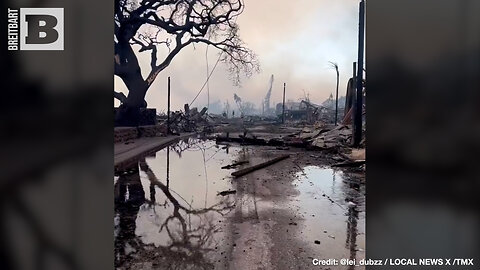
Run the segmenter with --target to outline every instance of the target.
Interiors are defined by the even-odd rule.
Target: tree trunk
[[[134,32],[127,28],[119,33],[120,40],[115,46],[115,75],[119,76],[125,84],[128,90],[128,95],[126,99],[119,108],[115,116],[115,126],[138,126],[140,122],[140,108],[146,108],[145,95],[150,85],[142,78],[141,70],[136,56],[129,42]]]
[[[336,89],[336,95],[335,112],[335,126],[337,125],[338,113],[338,94],[339,80],[339,76],[338,67],[336,71],[337,72]]]
[[[139,126],[140,120],[140,108],[146,108],[145,96],[148,88],[148,84],[144,81],[139,72],[135,73],[126,75],[121,77],[123,81],[127,87],[129,92],[126,100],[119,108],[116,114],[115,119],[115,126],[127,126],[134,127]]]

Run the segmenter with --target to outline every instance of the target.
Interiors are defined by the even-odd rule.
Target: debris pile
[[[340,125],[330,130],[321,129],[315,131],[319,133],[311,139],[311,145],[318,148],[323,149],[330,149],[332,148],[346,146],[350,144],[352,136],[352,130],[350,126],[344,125]]]
[[[356,167],[358,171],[365,171],[366,165],[366,155],[365,148],[361,148],[357,149],[351,149],[350,153],[346,155],[342,155],[343,160],[339,163],[331,165],[333,166],[331,167]]]
[[[337,148],[343,148],[351,146],[352,134],[353,130],[352,130],[351,126],[345,125],[334,126],[330,125],[326,125],[321,122],[317,122],[315,125],[311,126],[304,127],[300,132],[283,137],[284,144],[290,146],[317,148],[318,149],[325,150]]]
[[[208,108],[204,107],[200,112],[196,107],[190,108],[188,104],[184,104],[184,111],[180,111],[170,112],[170,132],[173,134],[178,134],[182,132],[188,132],[207,131],[211,129],[211,125],[214,121],[206,114]],[[165,122],[161,125],[166,129],[167,123],[166,115],[161,118]]]
[[[255,133],[251,130],[246,130],[243,134],[238,134],[235,136],[229,136],[229,133],[223,134],[218,134],[215,138],[217,143],[224,142],[235,142],[246,145],[264,145],[280,147],[289,147],[314,148],[322,150],[326,150],[342,148],[348,148],[351,146],[352,134],[353,131],[351,126],[345,125],[334,126],[317,123],[317,124],[305,127],[292,134],[272,138],[262,133]]]

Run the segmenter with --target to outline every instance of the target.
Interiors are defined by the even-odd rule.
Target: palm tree
[[[338,107],[338,93],[339,79],[339,75],[338,64],[334,62],[329,61],[330,64],[332,68],[334,68],[336,71],[337,76],[336,85],[336,92],[335,109],[335,125],[337,125]]]

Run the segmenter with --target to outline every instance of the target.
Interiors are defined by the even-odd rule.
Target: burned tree
[[[130,269],[134,266],[150,260],[155,262],[161,269],[214,269],[214,263],[207,254],[214,251],[215,242],[214,240],[221,231],[219,224],[214,222],[213,215],[224,216],[234,209],[235,201],[227,197],[220,198],[217,203],[205,208],[195,208],[174,191],[160,181],[143,158],[121,173],[115,185],[115,214],[117,218],[115,226],[115,267],[119,269]],[[136,232],[138,215],[150,208],[158,223],[151,224],[158,227],[158,235],[164,234],[167,238],[157,245],[144,241]],[[150,200],[146,199],[140,178],[140,171],[144,172],[150,182]],[[156,201],[156,195],[161,198],[161,202]]]
[[[139,108],[146,107],[145,95],[159,73],[165,69],[182,49],[192,44],[201,43],[214,47],[219,50],[220,56],[219,60],[227,65],[233,81],[238,84],[241,75],[250,76],[253,72],[258,70],[258,64],[255,54],[245,46],[239,35],[239,29],[235,19],[243,12],[244,6],[243,0],[115,0],[115,31],[114,35],[115,47],[115,75],[122,79],[129,91],[127,96],[123,96],[116,93],[114,97],[123,102],[115,118],[120,125],[138,125]],[[140,53],[150,53],[150,62],[149,73],[144,78],[142,74],[136,51]]]
[[[336,91],[335,108],[335,125],[337,125],[338,107],[338,95],[339,77],[339,73],[338,64],[334,62],[329,61],[330,64],[333,69],[335,69],[336,73]]]

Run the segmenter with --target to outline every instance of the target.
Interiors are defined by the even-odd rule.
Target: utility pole
[[[166,176],[166,180],[167,188],[169,188],[169,154],[170,156],[169,148],[171,147],[167,146],[167,155],[166,168],[167,166],[166,170],[167,168]]]
[[[359,7],[359,29],[358,52],[358,64],[356,84],[356,97],[354,115],[354,147],[358,147],[362,138],[362,122],[363,100],[363,73],[364,51],[364,43],[365,5],[365,1],[361,0]]]
[[[282,125],[285,121],[285,97],[286,87],[286,83],[284,83],[283,99],[282,117]]]
[[[355,62],[353,62],[353,75],[352,77],[354,81],[354,83],[356,83],[356,79],[357,73],[356,75],[357,71],[357,63]]]
[[[339,80],[339,76],[338,65],[336,65],[336,73],[337,77],[336,86],[336,96],[335,113],[335,126],[337,125],[338,111],[338,94]]]
[[[168,97],[167,114],[167,135],[171,134],[170,133],[170,75],[168,78],[168,92],[167,99]]]
[[[357,73],[357,62],[353,62],[353,74],[352,79],[353,77],[353,82],[354,86],[353,87],[353,91],[352,95],[353,99],[351,105],[353,108],[353,112],[355,109],[356,95],[356,91]],[[353,114],[351,119],[352,121],[353,124]]]

